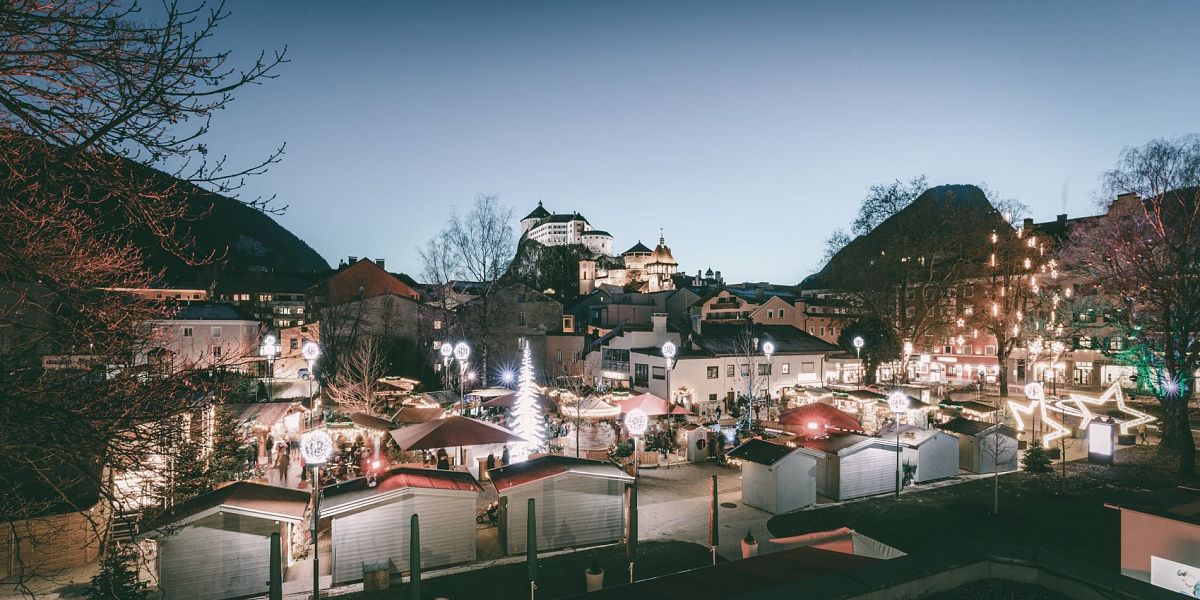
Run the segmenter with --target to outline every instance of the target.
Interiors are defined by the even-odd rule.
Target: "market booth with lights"
[[[526,551],[527,507],[529,498],[536,499],[538,549],[542,551],[560,548],[585,546],[620,541],[624,533],[626,487],[634,482],[634,478],[612,463],[557,455],[546,455],[488,471],[501,501],[500,538],[505,551],[511,555]]]
[[[303,539],[302,523],[310,499],[307,491],[242,481],[233,483],[185,502],[151,523],[139,537],[157,545],[155,557],[149,566],[157,575],[158,586],[166,598],[185,600],[217,600],[242,596],[267,594],[272,554],[272,534],[280,534],[280,559],[285,571],[291,562],[287,549]]]
[[[898,430],[894,424],[879,431],[879,435],[885,439],[895,439],[898,431],[902,462],[913,466],[915,470],[912,475],[912,481],[916,483],[924,483],[958,476],[960,471],[959,439],[957,435],[934,428],[922,428],[909,425],[900,425]]]
[[[896,483],[897,464],[896,442],[892,439],[877,438],[854,433],[842,432],[819,438],[804,438],[799,445],[820,454],[817,461],[815,480],[817,493],[831,499],[840,501],[894,491]]]
[[[332,582],[336,585],[364,579],[364,565],[386,566],[392,573],[408,570],[409,560],[411,515],[419,515],[421,526],[421,567],[430,568],[474,561],[476,557],[476,503],[481,486],[469,472],[397,467],[369,477],[362,477],[325,488],[321,505],[321,518],[328,521],[332,546]]]
[[[959,442],[959,468],[974,473],[1008,472],[1017,470],[1019,456],[1017,431],[1011,427],[1000,423],[991,423],[957,417],[937,427],[957,435]]]
[[[774,514],[790,512],[816,503],[816,467],[823,453],[804,447],[791,447],[754,438],[729,451],[728,457],[741,461],[742,503]]]

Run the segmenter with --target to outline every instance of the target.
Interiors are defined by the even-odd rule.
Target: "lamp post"
[[[266,375],[267,383],[266,390],[267,402],[271,402],[271,386],[273,375],[273,363],[280,350],[280,345],[277,339],[274,335],[268,334],[262,337],[260,348],[260,355],[266,358],[268,367]]]
[[[856,356],[860,363],[860,369],[862,369],[862,373],[860,375],[860,385],[865,377],[865,369],[861,363],[861,350],[864,345],[864,339],[860,336],[853,337],[852,343],[856,350]]]
[[[313,471],[312,482],[312,517],[311,528],[313,560],[313,577],[312,596],[313,600],[319,600],[319,579],[320,575],[319,560],[318,535],[320,492],[320,467],[325,464],[332,452],[333,442],[329,435],[323,430],[310,430],[301,440],[301,453],[307,465],[312,467]]]
[[[761,349],[767,360],[766,401],[766,406],[768,413],[768,421],[770,418],[770,405],[772,397],[771,394],[771,376],[773,368],[771,360],[775,347],[772,341],[767,341],[762,344]]]
[[[465,342],[461,341],[454,345],[453,352],[454,358],[458,361],[460,369],[460,414],[465,415],[465,378],[467,361],[470,355],[470,346]]]
[[[665,377],[668,405],[667,424],[668,422],[668,433],[673,443],[672,426],[672,421],[674,417],[671,412],[675,405],[674,396],[670,380],[673,360],[676,355],[677,351],[676,345],[671,341],[667,341],[661,346],[661,351],[666,363],[665,370]],[[668,442],[668,449],[670,448],[671,442]],[[669,456],[667,460],[669,467]]]
[[[310,340],[303,343],[301,351],[308,365],[310,410],[308,418],[308,425],[311,430],[313,424],[313,414],[317,407],[313,394],[313,385],[315,363],[320,356],[321,352],[319,344]]]
[[[444,379],[444,385],[447,390],[450,386],[450,375],[449,366],[451,362],[453,353],[453,344],[447,340],[442,342],[439,347],[439,352],[442,358],[442,363]]]
[[[639,408],[634,408],[625,415],[624,422],[627,432],[634,439],[634,447],[633,451],[634,461],[634,474],[635,480],[638,476],[640,461],[640,445],[641,437],[647,429],[649,419],[647,414]]]
[[[888,396],[888,404],[890,409],[894,416],[894,425],[896,429],[896,479],[895,496],[898,500],[901,487],[901,456],[899,415],[908,409],[909,403],[908,396],[902,391],[897,390]]]

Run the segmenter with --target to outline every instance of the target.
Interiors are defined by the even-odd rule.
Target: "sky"
[[[869,185],[926,174],[932,184],[985,183],[1000,194],[1026,203],[1037,220],[1094,213],[1102,172],[1114,165],[1122,148],[1200,130],[1197,120],[1200,3],[1190,2],[791,2],[297,2],[231,2],[232,13],[211,44],[231,50],[235,65],[286,46],[288,59],[277,79],[240,91],[235,102],[215,118],[207,144],[235,165],[252,163],[286,142],[284,162],[248,182],[242,196],[273,195],[288,210],[276,219],[332,262],[350,255],[386,258],[390,269],[420,275],[418,248],[444,225],[452,206],[467,209],[477,194],[495,194],[521,218],[542,201],[553,212],[581,212],[595,228],[612,232],[616,251],[657,240],[661,228],[682,270],[720,269],[728,280],[794,284],[818,268],[825,238],[835,228],[848,226]]]

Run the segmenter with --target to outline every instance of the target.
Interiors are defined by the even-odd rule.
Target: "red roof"
[[[454,416],[408,426],[390,432],[393,439],[401,449],[406,451],[516,442],[521,442],[526,440],[509,430],[494,424],[460,416]]]
[[[401,296],[414,300],[420,300],[419,293],[394,275],[388,272],[369,259],[363,259],[336,273],[327,280],[328,300],[331,306],[355,300],[387,295]]]
[[[618,479],[626,479],[632,482],[632,478],[611,462],[593,460],[557,455],[544,456],[490,470],[489,475],[499,494],[511,488],[571,471],[587,472],[593,475],[608,476]]]
[[[649,416],[659,416],[668,414],[670,410],[667,400],[661,398],[649,393],[644,393],[616,402],[621,408],[622,413],[627,413],[638,407]]]
[[[393,418],[393,423],[404,424],[409,424],[422,423],[438,419],[442,417],[445,411],[441,406],[410,406],[402,406]]]
[[[473,491],[483,490],[478,482],[467,472],[423,468],[403,467],[397,467],[381,473],[377,478],[376,491],[385,491],[411,487],[427,489],[435,489]]]
[[[822,432],[826,429],[833,429],[860,433],[864,432],[862,426],[854,416],[839,410],[830,405],[817,402],[786,411],[780,415],[779,420],[788,430],[801,435],[809,434],[814,430],[809,424],[816,424],[816,429]]]

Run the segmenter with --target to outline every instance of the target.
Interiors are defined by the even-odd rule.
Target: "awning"
[[[356,412],[349,415],[350,419],[356,426],[374,431],[387,432],[394,428],[393,423],[385,419],[375,416],[360,412]]]
[[[405,451],[479,445],[524,442],[523,438],[503,427],[474,419],[458,416],[446,418],[405,427],[389,432],[393,439],[401,449]]]
[[[671,410],[668,401],[649,393],[644,393],[616,402],[620,407],[622,413],[628,413],[636,408],[641,410],[649,416],[658,416],[667,415]]]

